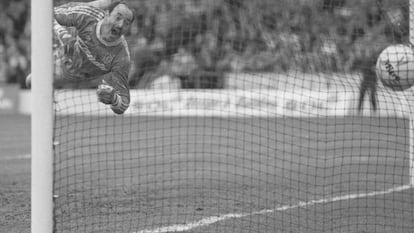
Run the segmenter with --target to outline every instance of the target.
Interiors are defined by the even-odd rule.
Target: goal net
[[[55,232],[108,232],[131,233],[196,232],[410,232],[414,229],[414,197],[412,105],[413,90],[396,91],[386,86],[375,76],[375,63],[381,51],[390,45],[410,43],[410,0],[311,0],[143,0],[128,2],[136,11],[136,18],[127,37],[132,63],[130,74],[131,105],[124,115],[116,115],[108,107],[97,101],[95,84],[54,89],[53,223]],[[54,1],[55,6],[68,1]]]

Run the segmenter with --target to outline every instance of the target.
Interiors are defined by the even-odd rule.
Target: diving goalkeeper
[[[74,83],[88,83],[98,80],[100,84],[97,89],[96,93],[99,101],[109,106],[115,114],[123,114],[129,106],[130,98],[128,79],[128,75],[130,68],[130,56],[128,46],[124,36],[134,19],[134,11],[124,1],[108,0],[104,1],[111,3],[105,6],[106,11],[97,4],[103,0],[98,0],[89,4],[74,2],[62,5],[54,8],[54,32],[60,44],[55,52],[56,60],[56,65],[54,77],[54,86],[59,86]],[[30,74],[25,81],[29,87],[31,83]],[[69,29],[74,29],[76,36],[69,32]]]

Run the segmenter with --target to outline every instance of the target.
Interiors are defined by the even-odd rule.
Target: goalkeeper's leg
[[[55,19],[53,23],[54,34],[53,55],[55,61],[54,78],[53,76],[55,86],[59,86],[63,81],[64,79],[62,75],[63,74],[61,64],[64,58],[64,54],[68,54],[73,52],[73,45],[76,40],[72,34],[64,27],[58,24]],[[25,83],[27,88],[31,88],[32,75],[30,73],[26,78]]]
[[[56,47],[53,52],[53,56],[55,61],[54,71],[53,74],[54,86],[58,85],[62,82],[59,80],[63,80],[64,79],[62,73],[63,73],[61,65],[62,57],[62,52],[60,51],[61,49]],[[26,77],[25,81],[26,87],[30,89],[31,87],[32,79],[32,75],[31,73]]]
[[[84,3],[86,5],[92,6],[98,8],[105,10],[107,10],[111,5],[121,1],[122,0],[94,0],[96,1],[92,1]]]
[[[26,77],[25,82],[26,87],[30,89],[31,88],[31,84],[32,78],[31,73]]]

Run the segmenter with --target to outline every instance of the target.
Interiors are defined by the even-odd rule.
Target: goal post
[[[408,101],[409,117],[409,153],[410,181],[410,185],[414,187],[414,105],[409,102]],[[409,0],[409,41],[413,46],[414,44],[414,0]]]
[[[411,115],[409,117],[409,169],[410,184],[413,188],[414,186],[414,118],[412,114],[414,113],[412,110],[414,108],[410,107],[410,111],[409,111]]]
[[[32,157],[31,166],[31,233],[53,233],[53,92],[52,81],[53,77],[52,40],[53,4],[52,0],[31,0],[31,30],[32,66],[31,105],[31,153]]]
[[[151,54],[150,47],[157,47],[154,57],[137,61],[152,67],[136,67],[154,72],[140,78],[149,80],[160,73],[153,64],[159,58],[159,66],[165,70],[184,70],[180,77],[181,87],[169,88],[170,76],[164,75],[159,89],[131,89],[131,106],[124,115],[117,115],[96,100],[96,89],[53,89],[53,3],[67,3],[71,0],[31,0],[32,34],[32,120],[31,233],[78,232],[188,232],[192,231],[223,232],[290,232],[373,231],[384,228],[402,232],[414,227],[414,212],[408,205],[413,203],[414,171],[414,108],[411,103],[412,90],[396,93],[378,86],[379,110],[375,113],[369,107],[357,114],[359,80],[342,63],[333,68],[335,43],[342,43],[335,33],[349,28],[320,29],[325,40],[303,36],[310,41],[302,41],[300,22],[309,24],[315,9],[308,5],[299,10],[306,16],[293,18],[297,25],[284,27],[280,22],[289,18],[285,11],[273,12],[269,4],[285,7],[280,3],[305,4],[310,2],[295,0],[260,0],[257,8],[247,8],[256,1],[203,0],[199,1],[175,0],[162,5],[162,0],[143,0],[132,7],[142,7],[137,25],[145,27],[152,23],[155,28],[143,28],[151,34],[151,39],[131,38],[131,51]],[[193,67],[192,52],[211,57],[200,57],[212,64],[227,51],[236,51],[228,56],[228,75],[238,86],[226,82],[224,89],[209,86],[204,90],[199,89],[200,83],[192,86],[189,67]],[[322,0],[317,2],[324,16],[340,15],[338,22],[349,20],[358,6],[344,7],[347,1]],[[278,62],[291,61],[293,70],[268,71],[264,62],[280,55]],[[404,0],[403,6],[409,5],[409,36],[403,39],[414,44],[414,0]],[[240,69],[246,58],[239,55],[244,51],[253,58],[264,46],[269,50],[252,59],[245,70]],[[226,6],[203,14],[202,1]],[[281,56],[282,47],[299,46],[310,42],[321,48],[293,48]],[[98,0],[96,6],[105,6],[113,0]],[[189,12],[190,19],[180,16],[180,10]],[[266,11],[262,19],[252,9]],[[250,70],[256,65],[265,67],[256,73]],[[140,27],[127,36],[138,36]],[[362,28],[352,28],[354,34],[361,33]],[[145,19],[151,11],[157,12],[155,16]],[[261,40],[251,48],[247,45],[256,40]],[[284,32],[272,34],[278,26]],[[308,70],[297,69],[303,62]],[[220,53],[213,43],[221,44]],[[370,14],[373,21],[382,20]],[[368,42],[361,39],[361,48]],[[154,45],[144,44],[153,39]],[[158,38],[155,33],[166,33]],[[251,22],[254,27],[244,27]],[[327,77],[336,76],[329,82]],[[174,1],[183,3],[176,6]]]

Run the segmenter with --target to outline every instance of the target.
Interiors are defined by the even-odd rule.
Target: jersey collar
[[[103,21],[104,20],[102,20],[98,22],[96,28],[96,35],[99,41],[103,44],[107,46],[115,46],[120,44],[121,42],[122,44],[123,36],[122,36],[117,40],[113,42],[108,42],[103,39],[100,32]]]

